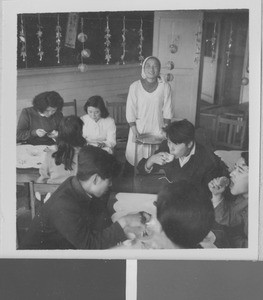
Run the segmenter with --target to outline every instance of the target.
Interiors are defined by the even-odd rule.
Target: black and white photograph
[[[123,3],[119,6],[99,3],[94,6],[78,2],[59,5],[50,2],[29,6],[27,1],[5,3],[3,9],[3,22],[6,29],[3,33],[3,99],[9,100],[2,106],[2,135],[1,188],[3,201],[1,205],[1,252],[4,257],[37,258],[62,258],[223,259],[254,260],[258,258],[259,206],[260,121],[260,39],[255,32],[260,31],[260,0],[255,3],[224,1],[214,6],[206,0],[196,4],[174,2],[169,5],[139,5]]]

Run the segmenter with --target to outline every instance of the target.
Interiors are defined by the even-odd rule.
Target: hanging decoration
[[[43,49],[42,42],[43,30],[42,32],[43,27],[41,25],[40,18],[40,14],[38,14],[38,24],[37,26],[38,30],[36,34],[38,39],[39,44],[38,45],[38,54],[37,54],[39,57],[39,59],[41,62],[44,54]]]
[[[231,59],[230,57],[231,53],[231,49],[233,40],[232,38],[233,32],[232,23],[231,21],[230,32],[229,37],[227,45],[226,56],[226,66],[229,67],[230,65]]]
[[[139,46],[138,44],[139,52],[139,57],[140,65],[142,65],[144,60],[144,58],[142,54],[143,46],[143,39],[144,41],[143,32],[143,21],[141,17],[141,22],[139,32],[138,30],[139,36]]]
[[[106,26],[105,31],[106,33],[104,37],[105,39],[104,45],[106,46],[104,50],[105,52],[105,56],[106,64],[109,64],[110,59],[111,61],[110,46],[111,44],[110,39],[111,35],[110,33],[109,22],[109,18],[107,15],[106,20],[107,20],[106,22]]]
[[[194,61],[195,65],[198,65],[200,60],[201,47],[201,43],[202,29],[201,31],[202,26],[202,22],[203,21],[199,20],[198,25],[198,29],[196,33],[195,34],[196,40],[195,38],[195,42],[196,46],[195,44],[196,49],[195,52],[195,56]]]
[[[176,53],[178,50],[179,35],[175,36],[175,24],[173,21],[172,25],[172,29],[171,40],[169,46],[169,61],[166,62],[165,67],[166,69],[170,70],[174,69],[175,65],[172,59],[172,54]],[[173,76],[172,74],[165,74],[164,78],[167,82],[168,81],[171,79],[169,78]]]
[[[61,38],[62,36],[61,31],[61,27],[59,21],[59,13],[57,16],[56,36],[56,46],[55,50],[56,52],[57,62],[59,65],[60,61],[60,53],[61,45],[60,47],[61,42]]]
[[[21,49],[20,56],[22,56],[23,60],[24,61],[25,61],[27,56],[26,49],[26,38],[24,25],[22,15],[21,13],[20,31],[19,34],[19,38],[21,45]]]
[[[121,57],[122,64],[125,64],[125,55],[127,50],[126,49],[126,32],[128,31],[125,26],[125,17],[124,15],[123,20],[122,36],[122,41],[121,46],[123,50]]]
[[[88,67],[83,61],[83,58],[89,57],[90,55],[90,51],[89,49],[85,49],[85,43],[87,39],[87,35],[83,33],[84,23],[83,18],[81,18],[81,32],[78,36],[78,40],[82,43],[81,60],[81,62],[78,66],[78,68],[80,71],[81,72],[86,72]]]
[[[215,21],[214,26],[213,33],[211,39],[211,58],[212,58],[211,62],[213,63],[215,61],[216,57],[216,48],[217,38],[217,34],[216,27],[217,23]]]

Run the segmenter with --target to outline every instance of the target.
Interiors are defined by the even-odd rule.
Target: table
[[[16,151],[16,165],[17,183],[23,183],[32,181],[36,181],[36,180],[39,176],[39,169],[43,161],[45,156],[45,152],[49,149],[52,149],[56,146],[39,145],[33,146],[35,145],[25,144],[17,144]]]
[[[153,202],[157,200],[157,194],[131,193],[118,193],[111,196],[111,202],[113,206],[113,213],[111,217],[113,222],[115,222],[120,218],[128,214],[141,212],[143,211],[149,213],[152,217],[150,221],[147,226],[150,235],[148,237],[144,237],[138,238],[134,240],[127,240],[122,244],[113,248],[114,249],[173,249],[177,248],[167,237],[164,232],[160,232],[159,222],[157,221],[156,214],[156,207]],[[200,243],[203,248],[217,248],[214,244],[215,240],[215,235],[210,231],[206,238]],[[115,201],[112,199],[115,198]]]

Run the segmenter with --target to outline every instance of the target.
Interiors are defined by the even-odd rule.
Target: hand
[[[215,178],[208,183],[208,185],[209,189],[214,196],[216,196],[220,195],[225,191],[226,187],[225,185],[223,186],[220,185],[220,178],[222,177],[217,177],[219,178]]]
[[[36,132],[37,136],[42,137],[46,135],[46,131],[43,129],[37,129]]]
[[[48,137],[52,138],[56,138],[58,135],[58,131],[54,130],[48,134]]]
[[[103,142],[98,142],[98,146],[99,148],[103,148],[107,145]]]
[[[153,164],[163,165],[167,163],[166,158],[166,153],[164,152],[160,152],[158,153],[153,155],[147,160],[146,164],[146,168],[149,169],[153,166]]]
[[[139,133],[136,126],[135,125],[131,127],[131,129],[133,133],[135,139],[139,137],[140,134]]]

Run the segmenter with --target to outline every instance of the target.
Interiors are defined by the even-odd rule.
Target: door
[[[215,103],[214,99],[216,79],[217,70],[219,37],[220,33],[220,25],[218,17],[215,15],[211,15],[210,18],[204,19],[204,28],[203,37],[205,40],[204,47],[203,70],[202,82],[201,95],[201,100],[205,101],[211,104]]]
[[[194,124],[195,122],[199,71],[199,65],[201,45],[202,35],[202,25],[203,13],[199,11],[162,11],[158,12],[155,12],[154,23],[154,32],[153,55],[158,57],[160,60],[162,65],[161,74],[166,77],[169,74],[170,83],[172,90],[173,113],[175,119],[179,119],[186,118]]]

